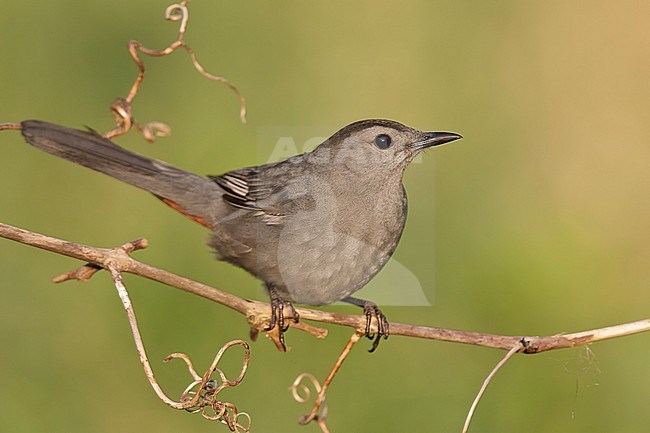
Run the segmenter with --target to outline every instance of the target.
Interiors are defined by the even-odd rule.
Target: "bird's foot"
[[[366,319],[365,336],[374,341],[369,352],[374,352],[378,346],[382,337],[386,340],[389,336],[389,323],[386,317],[375,303],[350,296],[341,300],[343,301],[363,308]],[[371,331],[373,315],[376,319],[377,323],[377,333],[375,334]]]
[[[299,323],[299,315],[295,308],[290,301],[286,301],[279,295],[274,287],[269,286],[268,288],[270,297],[271,311],[271,317],[269,325],[265,327],[265,331],[272,331],[277,325],[279,329],[279,337],[278,337],[284,351],[286,351],[286,347],[284,339],[284,334],[289,328],[289,322],[285,322],[284,309],[287,308],[291,311],[291,316],[294,323]]]
[[[363,306],[365,317],[366,315],[366,321],[365,336],[373,341],[372,348],[368,351],[371,353],[376,350],[380,342],[381,338],[386,339],[389,337],[389,323],[386,317],[376,304],[367,300]],[[376,335],[371,331],[371,327],[373,316],[376,318],[377,324],[377,331]]]

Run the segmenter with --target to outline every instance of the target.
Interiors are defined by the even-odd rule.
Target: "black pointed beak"
[[[412,149],[416,150],[420,150],[429,147],[442,145],[459,139],[464,138],[460,135],[455,133],[447,132],[427,132],[422,134],[425,136],[422,140],[415,142],[410,145]]]

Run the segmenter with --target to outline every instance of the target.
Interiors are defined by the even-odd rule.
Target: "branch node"
[[[535,344],[534,343],[534,342],[537,337],[533,338],[527,337],[522,337],[519,341],[522,347],[521,353],[528,354],[534,354],[539,352],[539,346]]]

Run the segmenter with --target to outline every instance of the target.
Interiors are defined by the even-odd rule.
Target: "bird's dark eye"
[[[380,149],[384,150],[390,147],[391,143],[391,137],[385,134],[380,134],[375,138],[374,142],[376,146]]]

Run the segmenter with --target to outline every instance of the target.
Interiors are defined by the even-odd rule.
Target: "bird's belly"
[[[296,233],[288,232],[280,235],[277,252],[277,268],[285,290],[292,301],[310,305],[330,304],[350,295],[362,287],[382,268],[389,258],[392,251],[369,244],[361,239],[336,231],[330,228],[318,231],[301,231],[297,240]]]

